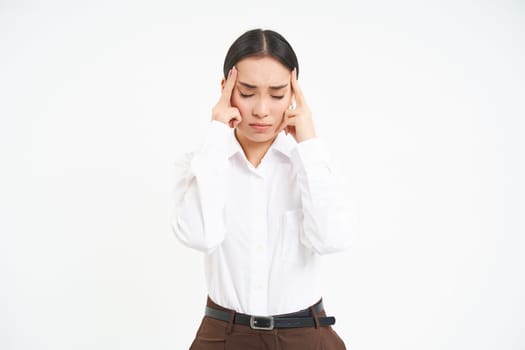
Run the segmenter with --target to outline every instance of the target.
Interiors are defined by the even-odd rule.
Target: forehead
[[[238,80],[248,84],[255,85],[259,87],[263,87],[281,85],[288,83],[290,81],[291,73],[284,65],[272,57],[266,56],[261,57],[248,57],[241,60],[235,65],[238,71]]]

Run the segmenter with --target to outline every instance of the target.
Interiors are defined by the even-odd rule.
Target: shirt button
[[[264,245],[262,244],[258,244],[257,247],[257,252],[260,253],[264,252]]]

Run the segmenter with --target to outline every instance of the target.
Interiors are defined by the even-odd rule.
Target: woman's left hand
[[[282,122],[277,132],[278,133],[283,130],[287,133],[291,133],[292,135],[298,143],[312,138],[316,137],[312,116],[311,112],[305,101],[304,96],[297,80],[297,72],[295,68],[291,75],[291,83],[292,91],[295,96],[296,105],[295,108],[286,110],[284,114]]]

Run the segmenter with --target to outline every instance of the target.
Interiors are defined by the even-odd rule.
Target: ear
[[[295,95],[293,95],[291,99],[291,100],[290,104],[289,109],[292,110],[296,108]]]
[[[221,83],[221,92],[223,90],[226,82],[225,78],[222,78]]]

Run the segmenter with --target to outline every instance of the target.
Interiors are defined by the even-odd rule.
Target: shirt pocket
[[[279,257],[281,259],[294,264],[302,264],[306,262],[310,253],[309,249],[301,242],[301,236],[303,233],[303,213],[301,208],[284,212],[283,216],[280,245],[280,252]]]

